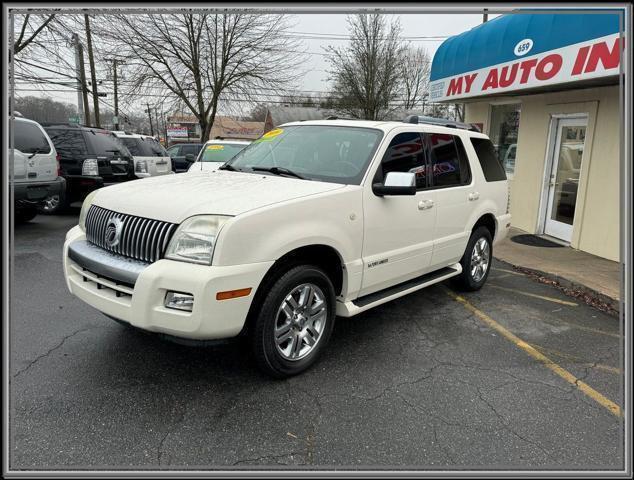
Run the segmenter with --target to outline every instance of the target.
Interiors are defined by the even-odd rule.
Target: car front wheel
[[[325,347],[332,332],[335,318],[335,293],[332,283],[326,274],[318,267],[307,265],[301,265],[292,268],[277,278],[264,298],[256,315],[254,325],[251,331],[251,340],[256,362],[261,370],[275,378],[283,378],[303,372],[315,362]]]

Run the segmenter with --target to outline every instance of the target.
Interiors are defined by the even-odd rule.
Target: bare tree
[[[348,17],[351,40],[347,47],[328,47],[331,78],[334,82],[334,91],[338,93],[340,98],[337,109],[354,117],[374,120],[383,118],[390,113],[391,104],[398,94],[401,71],[401,62],[405,48],[399,38],[401,27],[399,21],[395,20],[388,24],[386,16],[381,14],[357,14]]]
[[[187,108],[199,121],[202,141],[207,139],[217,112],[222,102],[252,101],[261,93],[273,94],[292,86],[302,73],[298,68],[300,61],[298,40],[286,34],[289,26],[286,16],[280,15],[245,14],[194,14],[185,13],[168,15],[152,14],[115,16],[119,28],[109,33],[116,49],[110,54],[115,58],[127,58],[126,69],[132,93],[143,90],[147,94],[162,97],[170,96]]]
[[[13,47],[13,51],[16,56],[19,53],[33,42],[36,38],[52,21],[55,17],[55,14],[45,15],[34,15],[26,14],[24,15],[16,15],[16,24],[21,23],[17,37],[14,42]]]
[[[426,50],[421,47],[416,48],[409,46],[405,49],[401,65],[400,89],[403,106],[404,110],[412,110],[418,108],[424,109],[424,101],[427,95],[431,65],[431,60]]]
[[[264,122],[266,118],[268,110],[268,105],[261,103],[256,103],[254,107],[251,110],[249,114],[245,116],[245,120],[249,121]]]

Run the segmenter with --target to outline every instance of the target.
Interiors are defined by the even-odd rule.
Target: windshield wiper
[[[238,171],[242,171],[237,169],[230,164],[224,164],[218,168],[220,169],[218,170]],[[202,163],[202,160],[201,161]]]
[[[293,171],[283,167],[256,167],[252,167],[252,171],[263,171],[272,173],[276,175],[285,175],[292,176],[299,179],[307,180],[308,179],[299,174]]]

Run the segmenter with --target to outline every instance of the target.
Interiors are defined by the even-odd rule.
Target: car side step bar
[[[353,301],[341,302],[337,302],[337,316],[348,317],[353,316],[374,307],[427,287],[458,275],[462,272],[461,264],[457,263],[433,272],[428,273],[413,279],[358,298]]]

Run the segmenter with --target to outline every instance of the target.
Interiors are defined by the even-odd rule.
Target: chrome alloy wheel
[[[320,287],[312,283],[305,283],[294,288],[285,298],[278,309],[275,324],[275,341],[277,350],[286,360],[297,361],[307,356],[315,347],[319,341],[327,320],[326,296]]]
[[[48,197],[43,201],[42,205],[42,209],[47,212],[51,212],[56,210],[59,205],[60,201],[60,199],[59,195],[53,195]]]
[[[487,273],[490,261],[490,249],[489,244],[486,238],[481,238],[476,241],[472,252],[470,265],[471,277],[476,282],[480,282]]]

